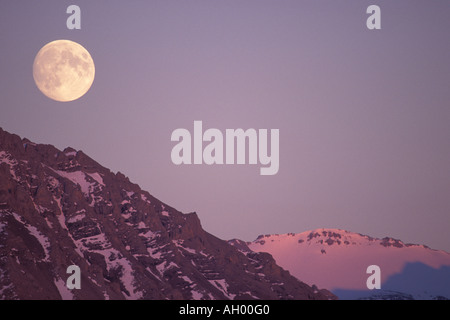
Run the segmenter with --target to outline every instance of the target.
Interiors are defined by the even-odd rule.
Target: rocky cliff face
[[[0,129],[0,299],[326,299],[335,297],[326,291],[318,291],[299,281],[277,265],[271,255],[266,253],[244,252],[204,231],[195,213],[184,214],[159,201],[120,173],[116,174],[98,164],[82,152],[69,148],[61,151],[50,145],[41,145],[8,133]],[[66,288],[67,269],[71,265],[77,265],[81,271],[81,290]]]

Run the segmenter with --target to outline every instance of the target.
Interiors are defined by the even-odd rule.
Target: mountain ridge
[[[292,233],[273,235],[261,235],[253,241],[244,243],[248,249],[255,252],[266,252],[271,254],[279,265],[288,270],[295,276],[309,284],[327,288],[335,294],[339,292],[344,293],[346,298],[368,298],[377,291],[369,292],[366,286],[366,281],[369,276],[366,272],[367,267],[371,265],[378,265],[381,269],[381,275],[382,289],[389,289],[389,292],[401,292],[406,297],[414,297],[422,299],[443,296],[450,298],[450,290],[442,290],[438,280],[432,283],[423,278],[429,277],[424,272],[408,273],[409,278],[405,278],[409,265],[416,263],[423,265],[439,275],[441,283],[447,281],[450,289],[450,272],[446,278],[442,275],[448,270],[443,268],[450,267],[450,253],[443,250],[436,250],[424,245],[406,243],[402,241],[391,237],[377,238],[341,229],[327,228],[319,228],[299,233]],[[395,277],[402,277],[402,284],[398,281],[394,284],[391,280]],[[417,287],[405,286],[407,282],[417,283]],[[414,294],[402,290],[413,290]],[[383,288],[383,284],[387,284],[388,288]],[[383,296],[378,292],[378,297]]]
[[[327,245],[329,241],[331,246],[334,242],[338,243],[343,235],[349,235],[358,236],[369,241],[381,241],[381,245],[388,247],[389,246],[400,247],[420,247],[449,254],[449,252],[445,250],[432,248],[427,245],[415,243],[408,243],[396,238],[387,236],[381,237],[376,237],[361,233],[357,232],[350,231],[345,229],[326,227],[322,227],[301,232],[297,233],[286,233],[262,234],[258,235],[255,240],[251,241],[247,241],[248,244],[256,242],[265,239],[263,238],[273,237],[296,236],[301,235],[308,234],[308,240],[321,236],[328,236],[327,241],[324,241]],[[336,237],[336,240],[331,239]],[[323,232],[327,233],[324,235]]]
[[[0,129],[0,299],[183,299],[187,300],[218,299],[336,299],[334,295],[327,291],[308,286],[277,265],[270,254],[253,252],[245,255],[226,242],[204,231],[196,212],[184,214],[157,199],[132,182],[122,173],[113,173],[82,152],[69,147],[61,151],[52,145],[37,144]],[[80,267],[81,273],[81,290],[69,290],[65,284],[67,267],[74,264]]]

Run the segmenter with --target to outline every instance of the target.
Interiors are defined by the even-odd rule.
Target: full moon
[[[35,58],[33,66],[33,75],[36,85],[43,94],[54,100],[63,102],[76,100],[84,95],[90,88],[94,80],[95,74],[95,68],[93,60],[90,54],[84,47],[77,43],[69,40],[57,40],[49,43],[40,49]]]

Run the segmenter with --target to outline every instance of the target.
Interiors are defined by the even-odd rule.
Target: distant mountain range
[[[406,244],[399,240],[388,237],[381,239],[337,229],[318,229],[297,234],[267,235],[259,236],[254,242],[244,243],[237,241],[231,241],[235,244],[240,242],[240,247],[246,246],[253,252],[266,252],[271,254],[279,265],[289,271],[293,275],[309,284],[329,289],[341,299],[450,299],[450,254],[444,251],[433,250],[423,245]],[[378,265],[381,270],[381,290],[368,290],[366,284],[367,279],[370,275],[365,272],[370,265]]]
[[[97,163],[82,152],[69,148],[61,151],[50,145],[37,144],[0,129],[0,299],[236,299],[335,299],[334,295],[327,291],[311,287],[300,281],[278,266],[269,254],[255,252],[244,254],[228,243],[204,231],[195,213],[184,214],[155,198],[120,173],[114,173]],[[70,289],[65,285],[68,278],[67,268],[72,265],[79,266],[81,275],[81,289]]]

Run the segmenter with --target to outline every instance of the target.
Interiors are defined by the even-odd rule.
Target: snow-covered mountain
[[[399,240],[388,238],[379,239],[339,229],[318,229],[297,234],[267,235],[259,236],[255,241],[245,244],[254,252],[266,252],[271,254],[279,265],[288,270],[293,275],[311,285],[329,289],[341,299],[372,298],[401,299],[429,299],[450,298],[450,254],[444,251],[437,251],[421,245],[406,244]],[[369,265],[378,265],[381,270],[381,290],[368,290],[366,284],[367,279],[371,275],[366,273]]]
[[[327,291],[314,289],[294,277],[277,265],[271,256],[265,253],[243,253],[236,248],[204,231],[195,213],[184,214],[153,197],[120,173],[114,173],[97,163],[82,152],[69,148],[61,151],[50,145],[36,144],[0,129],[0,299],[286,299],[327,299],[335,297]],[[72,265],[79,266],[81,273],[81,289],[70,289],[65,285],[68,278],[67,268]]]

